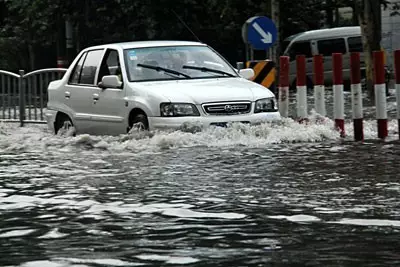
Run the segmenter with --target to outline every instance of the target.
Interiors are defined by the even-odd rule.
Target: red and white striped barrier
[[[341,53],[332,53],[333,65],[333,87],[334,109],[334,114],[335,126],[340,132],[340,136],[343,137],[345,136],[345,122],[344,105],[343,82],[343,75],[342,71],[343,59]]]
[[[280,63],[279,84],[279,110],[282,117],[288,117],[289,111],[289,57],[287,56],[281,56],[280,59]]]
[[[396,50],[394,54],[395,70],[395,79],[396,83],[395,88],[396,95],[397,111],[398,128],[399,136],[400,139],[400,50]]]
[[[374,71],[374,85],[375,97],[376,113],[376,117],[378,124],[378,138],[383,139],[387,137],[388,135],[387,113],[386,92],[385,76],[384,59],[384,51],[373,51]]]
[[[326,116],[325,97],[324,73],[323,59],[323,55],[315,55],[313,58],[314,81],[314,101],[315,109],[316,113],[324,117]]]
[[[362,91],[361,80],[360,57],[360,52],[353,52],[350,57],[351,77],[351,92],[352,110],[352,114],[354,130],[354,137],[355,141],[363,141],[364,137],[363,128],[363,112]]]
[[[388,121],[386,95],[387,90],[386,86],[384,58],[384,51],[373,51],[374,85],[377,127],[378,125],[378,138],[385,139],[388,135]],[[363,119],[364,121],[361,79],[360,52],[354,52],[350,54],[351,80],[351,90],[352,116],[354,128],[354,140],[359,141],[364,141]],[[332,53],[333,71],[333,111],[335,126],[339,131],[341,137],[345,137],[345,121],[344,98],[343,73],[343,55],[340,53]],[[296,96],[297,119],[301,122],[307,120],[308,114],[307,110],[306,59],[304,55],[298,55],[296,58],[296,87],[297,91]],[[322,116],[326,116],[325,97],[324,68],[323,58],[320,54],[313,57],[315,111]],[[289,109],[289,57],[285,56],[280,56],[279,106],[282,117],[288,117]],[[394,52],[394,62],[395,68],[397,115],[399,135],[400,140],[400,49]]]
[[[297,71],[296,82],[297,80],[296,86],[297,92],[296,96],[297,110],[297,116],[300,122],[307,118],[308,113],[307,108],[307,97],[306,76],[306,59],[304,55],[299,55],[297,56],[296,57],[296,63]]]

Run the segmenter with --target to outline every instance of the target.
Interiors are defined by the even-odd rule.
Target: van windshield
[[[282,43],[282,47],[281,54],[284,55],[288,46],[290,43],[290,41],[286,40],[285,39]]]

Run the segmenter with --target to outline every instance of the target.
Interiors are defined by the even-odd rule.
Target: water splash
[[[89,150],[94,149],[115,152],[129,151],[133,152],[154,151],[166,149],[197,147],[246,147],[257,148],[275,144],[332,142],[353,141],[353,125],[351,120],[347,121],[345,128],[347,136],[343,139],[335,128],[333,120],[319,115],[312,110],[306,122],[300,123],[288,117],[279,122],[267,123],[253,126],[242,124],[233,124],[226,128],[218,127],[212,127],[199,131],[192,125],[181,130],[175,131],[133,132],[124,135],[114,136],[99,136],[84,134],[76,136],[58,136],[51,134],[46,125],[30,125],[21,128],[14,124],[0,123],[0,151],[41,150],[50,150],[59,149],[63,150],[80,149]],[[365,139],[377,140],[377,130],[376,121],[367,119],[364,123],[364,131]],[[397,121],[393,120],[389,122],[389,134],[397,137]]]

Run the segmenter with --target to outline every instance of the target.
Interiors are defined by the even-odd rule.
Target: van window
[[[297,55],[305,55],[307,58],[312,57],[311,46],[310,42],[308,41],[304,42],[297,42],[293,43],[289,50],[290,61],[291,60],[295,60]]]
[[[335,39],[321,40],[317,42],[319,54],[323,55],[324,56],[332,56],[333,53],[340,53],[344,54],[346,53],[346,49],[345,40],[342,38],[339,38]]]
[[[349,52],[363,52],[363,48],[361,36],[356,36],[358,37],[349,37],[347,40],[349,48]]]

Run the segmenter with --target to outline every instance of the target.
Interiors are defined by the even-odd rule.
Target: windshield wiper
[[[174,70],[166,68],[160,67],[161,66],[156,66],[144,64],[139,63],[137,66],[150,69],[156,70],[157,72],[162,71],[173,74],[180,76],[182,76],[186,78],[191,78],[190,76],[181,72]]]
[[[181,68],[186,69],[190,69],[199,70],[203,72],[212,72],[225,75],[232,77],[236,77],[236,76],[230,73],[223,71],[210,68],[206,67],[202,67],[194,66],[185,65]]]

